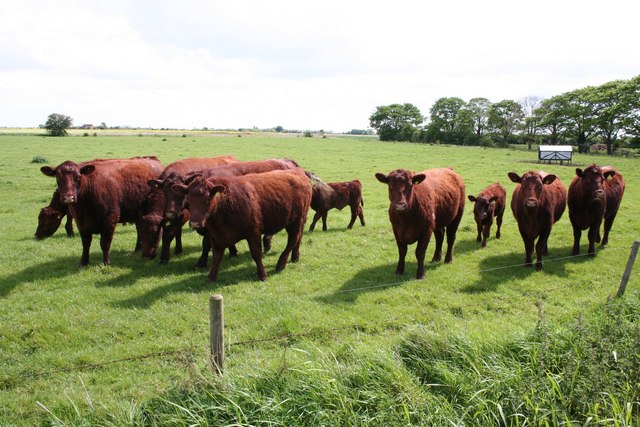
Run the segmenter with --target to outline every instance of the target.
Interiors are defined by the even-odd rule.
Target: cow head
[[[52,236],[59,227],[61,223],[62,219],[65,214],[49,206],[48,206],[41,209],[38,218],[38,226],[35,233],[35,238],[39,240],[48,237]]]
[[[478,218],[482,220],[493,217],[495,211],[495,207],[498,196],[493,196],[488,198],[483,194],[481,194],[476,197],[472,195],[469,195],[468,198],[471,202],[474,202],[474,215]]]
[[[164,191],[165,199],[165,204],[163,216],[167,219],[174,219],[178,217],[184,209],[186,201],[186,195],[180,194],[173,191],[173,186],[177,184],[186,185],[188,186],[190,182],[189,178],[183,177],[174,173],[170,173],[164,180],[162,184],[162,190]]]
[[[140,238],[142,256],[146,259],[155,259],[157,247],[162,236],[162,223],[163,219],[162,216],[155,213],[150,213],[144,216],[137,222],[137,227]]]
[[[226,186],[216,184],[210,180],[206,180],[199,176],[194,178],[188,186],[184,184],[173,184],[172,191],[185,198],[189,206],[190,217],[189,222],[189,226],[195,229],[204,227],[208,218],[214,198],[215,194],[226,190]]]
[[[89,175],[95,171],[95,166],[91,164],[81,166],[71,161],[67,161],[54,168],[46,166],[41,167],[41,172],[48,176],[56,178],[58,189],[62,203],[68,205],[77,203],[81,182],[83,175]]]
[[[540,202],[540,196],[542,193],[544,185],[548,185],[554,182],[557,177],[553,174],[547,174],[543,172],[535,172],[531,171],[526,173],[521,177],[517,174],[513,172],[509,172],[508,176],[512,182],[521,184],[521,196],[526,208],[535,209]]]
[[[615,170],[609,169],[606,170],[594,164],[583,170],[576,167],[576,176],[581,179],[580,184],[584,195],[595,201],[603,201],[605,197],[605,193],[603,185],[606,179],[615,175]]]
[[[379,173],[374,174],[379,181],[388,185],[388,192],[391,206],[395,211],[400,212],[406,211],[408,209],[414,186],[423,182],[426,177],[424,174],[414,174],[408,170],[398,169],[386,175]]]

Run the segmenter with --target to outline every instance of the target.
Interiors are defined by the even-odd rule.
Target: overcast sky
[[[0,127],[31,127],[44,123],[51,112],[71,116],[75,125],[90,123],[94,125],[185,128],[268,128],[280,125],[287,129],[338,131],[369,128],[368,118],[379,105],[410,102],[418,107],[425,116],[437,98],[458,96],[466,101],[474,97],[485,97],[494,102],[531,96],[548,97],[571,90],[640,74],[639,0],[576,1],[572,0],[438,0],[364,0],[268,0],[203,1],[199,0],[57,0],[1,0],[0,5]]]

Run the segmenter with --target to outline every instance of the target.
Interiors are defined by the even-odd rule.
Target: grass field
[[[640,160],[574,154],[573,165],[538,165],[534,151],[379,142],[372,138],[269,136],[247,133],[226,135],[192,132],[123,135],[109,134],[56,138],[0,131],[0,227],[0,425],[111,425],[134,424],[352,425],[437,424],[435,420],[472,424],[474,414],[465,413],[465,399],[477,393],[461,385],[455,393],[442,393],[416,372],[442,364],[443,351],[422,352],[420,342],[447,349],[463,359],[454,366],[460,377],[435,376],[439,383],[453,383],[469,373],[484,371],[470,359],[489,364],[486,354],[527,338],[543,323],[552,334],[603,308],[618,287],[633,241],[640,238]],[[206,282],[206,272],[193,269],[199,255],[200,236],[185,229],[185,253],[165,266],[133,254],[135,227],[117,226],[109,267],[100,266],[100,247],[94,237],[89,267],[77,269],[82,247],[79,237],[67,239],[62,228],[51,239],[33,240],[39,209],[48,203],[56,181],[40,173],[41,159],[54,166],[66,160],[156,155],[166,164],[181,158],[231,154],[245,161],[287,156],[327,181],[360,180],[363,185],[365,225],[348,230],[349,210],[329,212],[328,231],[304,232],[300,261],[275,274],[275,263],[286,238],[282,232],[274,238],[273,251],[265,257],[268,281],[259,283],[246,243],[239,243],[240,257],[223,259],[217,284]],[[594,258],[570,257],[573,236],[567,213],[554,227],[542,273],[523,267],[524,247],[508,207],[500,240],[491,237],[485,250],[478,245],[470,202],[457,235],[453,264],[427,264],[425,280],[414,281],[416,264],[412,246],[409,251],[405,276],[394,276],[397,252],[387,214],[387,189],[373,177],[400,167],[416,170],[449,165],[463,176],[468,194],[475,194],[492,182],[501,181],[510,197],[513,186],[506,173],[543,169],[558,175],[567,188],[576,168],[594,163],[615,165],[626,179],[627,189],[607,247]],[[225,302],[226,373],[220,380],[208,369],[208,297],[221,292]],[[640,281],[636,267],[624,299],[639,300]],[[632,425],[638,425],[638,379],[630,391]],[[217,421],[198,414],[208,410],[230,415]],[[507,415],[495,425],[528,424]],[[616,412],[626,421],[625,401],[614,401],[623,408]],[[429,261],[434,247],[433,239],[426,253]],[[505,375],[496,375],[495,383],[506,382]],[[631,361],[640,366],[637,350]],[[586,232],[580,250],[586,251]],[[601,393],[609,392],[605,381]]]

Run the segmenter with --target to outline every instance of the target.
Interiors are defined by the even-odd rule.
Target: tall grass
[[[393,143],[353,138],[307,138],[243,135],[216,136],[182,132],[157,135],[105,135],[52,138],[35,135],[0,135],[3,156],[0,162],[0,228],[0,424],[138,425],[189,422],[294,425],[444,425],[479,422],[526,424],[554,413],[559,423],[574,420],[620,420],[624,412],[636,423],[637,384],[629,380],[627,395],[619,391],[627,379],[614,373],[601,374],[592,385],[573,380],[603,370],[616,371],[620,364],[598,365],[595,356],[604,349],[585,350],[583,365],[557,370],[577,357],[559,357],[574,344],[565,333],[578,327],[591,328],[590,311],[599,309],[616,290],[633,240],[640,236],[640,222],[635,214],[640,208],[638,160],[611,158],[629,183],[607,250],[598,250],[595,258],[571,257],[571,227],[566,214],[553,229],[542,273],[522,267],[523,245],[511,214],[506,213],[502,239],[491,238],[483,251],[475,240],[475,228],[469,204],[458,233],[452,265],[428,264],[424,281],[413,280],[416,264],[410,250],[405,276],[394,276],[397,252],[387,215],[387,190],[373,176],[402,166],[414,170],[451,165],[464,177],[468,194],[475,194],[495,180],[512,190],[505,173],[540,168],[556,173],[567,186],[576,166],[603,159],[576,154],[574,166],[538,165],[535,152]],[[232,154],[244,160],[289,156],[327,181],[362,180],[367,226],[346,230],[349,212],[330,212],[328,232],[304,233],[300,261],[277,274],[273,271],[285,236],[275,236],[273,253],[264,257],[269,276],[265,284],[256,280],[254,264],[244,243],[237,259],[224,258],[217,284],[206,282],[206,273],[193,268],[199,255],[200,236],[185,229],[185,253],[164,266],[132,254],[136,234],[132,226],[118,226],[112,248],[112,267],[101,267],[99,246],[94,238],[89,267],[78,269],[80,238],[68,239],[61,231],[45,241],[33,240],[38,210],[48,203],[56,183],[39,172],[40,164],[30,162],[36,152],[56,165],[63,161],[156,154],[165,164],[182,157]],[[223,293],[225,301],[227,356],[225,377],[216,380],[207,368],[208,298],[211,293]],[[640,283],[634,272],[628,287],[628,300]],[[529,384],[537,385],[530,394],[520,393]],[[562,403],[550,408],[545,403],[554,399]]]

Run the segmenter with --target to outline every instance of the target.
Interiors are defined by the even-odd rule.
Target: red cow
[[[399,256],[395,274],[404,274],[407,245],[417,242],[416,255],[418,264],[416,278],[420,279],[424,278],[424,262],[426,250],[433,232],[436,239],[436,247],[432,261],[440,261],[445,231],[447,235],[447,250],[444,263],[452,262],[452,252],[458,226],[464,213],[465,195],[465,186],[461,176],[449,168],[438,168],[415,173],[402,169],[394,170],[388,175],[376,173],[376,177],[379,181],[388,185],[390,203],[389,216],[398,248]]]
[[[506,204],[506,189],[497,182],[492,184],[480,192],[477,196],[469,195],[468,198],[471,202],[474,202],[474,218],[477,225],[477,241],[481,243],[481,247],[486,247],[494,217],[496,218],[497,228],[495,239],[500,239],[500,231]]]
[[[328,229],[326,223],[328,211],[334,208],[341,210],[346,206],[350,206],[351,212],[351,218],[347,228],[351,229],[358,217],[363,227],[365,223],[363,211],[362,187],[360,181],[356,180],[345,182],[334,182],[326,183],[314,174],[306,173],[311,180],[313,187],[313,194],[311,207],[315,212],[309,231],[313,231],[318,220],[322,217],[322,228],[324,232]]]
[[[117,223],[134,222],[138,226],[146,196],[149,190],[147,180],[159,176],[163,168],[157,158],[153,157],[118,159],[81,165],[68,160],[55,168],[47,166],[40,168],[43,174],[56,178],[61,202],[68,205],[75,219],[82,239],[83,251],[80,262],[81,266],[87,265],[89,260],[89,251],[93,234],[101,234],[100,244],[103,254],[103,264],[110,264],[109,252],[115,228]],[[139,232],[136,247],[140,239]]]
[[[601,167],[594,164],[583,170],[577,167],[576,175],[569,187],[567,200],[570,220],[573,228],[574,242],[572,255],[578,255],[581,235],[582,230],[589,229],[588,234],[589,245],[588,252],[591,256],[595,255],[595,243],[600,243],[600,226],[604,218],[604,236],[602,240],[603,248],[607,243],[610,230],[620,205],[626,184],[621,174],[611,167]]]
[[[561,218],[566,206],[566,191],[564,186],[556,175],[543,172],[535,172],[531,171],[526,173],[522,177],[511,171],[508,175],[511,181],[518,184],[513,191],[511,202],[511,208],[516,221],[525,246],[526,266],[531,266],[535,240],[539,239],[535,246],[537,261],[535,266],[537,271],[542,270],[542,256],[548,254],[548,240],[553,224]]]
[[[178,193],[186,196],[190,209],[190,227],[201,228],[205,226],[214,250],[212,266],[208,277],[211,282],[216,280],[224,248],[235,244],[245,238],[248,242],[251,254],[257,266],[258,278],[263,281],[267,278],[262,261],[260,238],[262,234],[272,235],[283,229],[287,230],[288,238],[286,247],[278,259],[276,271],[284,270],[290,253],[292,262],[298,262],[303,229],[312,196],[311,183],[301,169],[268,172],[235,177],[220,177],[205,179],[200,176],[194,178],[188,187],[183,184],[177,184],[172,188]],[[215,197],[219,192],[221,197]]]
[[[276,170],[302,170],[294,160],[288,159],[270,159],[261,161],[239,162],[234,164],[206,169],[182,176],[177,176],[174,182],[187,185],[196,177],[201,177],[205,179],[220,177],[229,177],[268,172]],[[182,209],[188,209],[188,205],[185,202],[185,196],[180,193],[171,192],[167,195],[165,212],[165,216],[172,217]],[[211,248],[209,240],[205,232],[203,236],[202,247],[202,254],[196,265],[197,268],[204,268],[207,264],[208,253]],[[269,252],[271,245],[271,235],[265,235],[263,241],[264,253]],[[232,256],[237,256],[237,250],[233,244],[229,249]]]
[[[41,209],[38,218],[38,226],[35,233],[35,238],[39,240],[51,236],[56,232],[65,216],[66,218],[65,229],[68,237],[74,237],[73,222],[73,218],[68,212],[68,206],[62,203],[61,202],[58,190],[55,190],[53,194],[49,205]]]
[[[239,162],[234,156],[217,156],[208,158],[188,158],[179,160],[169,164],[158,178],[149,180],[151,191],[147,197],[141,222],[141,234],[142,254],[144,258],[153,259],[156,255],[156,248],[162,235],[162,241],[160,263],[168,263],[170,256],[171,241],[176,240],[175,255],[182,254],[182,226],[188,219],[188,212],[181,210],[168,216],[166,214],[166,201],[172,193],[171,186],[177,182],[181,182],[180,177],[196,171],[213,167],[226,165]]]

